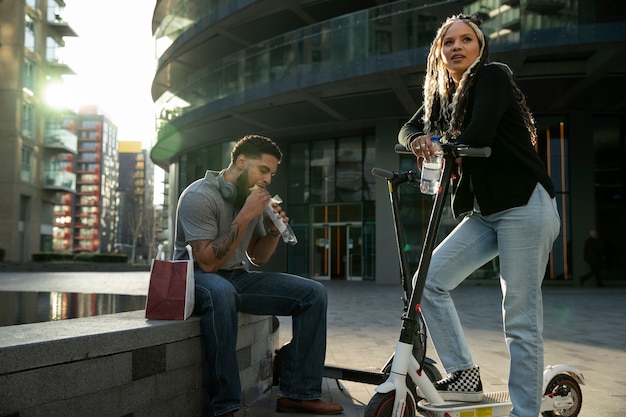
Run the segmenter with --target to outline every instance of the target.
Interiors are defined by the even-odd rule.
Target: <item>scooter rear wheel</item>
[[[570,397],[574,404],[570,408],[553,410],[542,412],[543,417],[577,417],[582,407],[582,392],[579,383],[571,376],[567,374],[559,374],[552,378],[546,388],[545,395],[553,395],[566,396]]]
[[[396,391],[392,391],[387,393],[376,393],[371,399],[365,408],[364,417],[391,417],[392,415]],[[405,409],[401,415],[403,417],[416,417],[416,405],[412,394],[408,392],[406,400],[406,405]]]

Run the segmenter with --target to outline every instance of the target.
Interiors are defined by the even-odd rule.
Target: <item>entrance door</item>
[[[346,232],[347,240],[346,245],[347,249],[346,254],[346,280],[361,280],[362,278],[363,263],[362,248],[362,226],[350,224],[346,226]]]
[[[313,230],[313,274],[314,278],[324,280],[336,279],[357,280],[362,279],[362,226],[359,224],[324,224],[322,225],[314,225]]]
[[[331,230],[329,225],[313,226],[313,245],[312,243],[313,253],[312,257],[313,261],[313,277],[317,279],[328,280],[330,279],[330,272],[331,268],[330,257],[330,234]]]

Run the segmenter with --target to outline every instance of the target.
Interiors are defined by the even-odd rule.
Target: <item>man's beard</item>
[[[236,197],[233,204],[235,208],[242,208],[249,194],[249,185],[248,168],[245,168],[239,176],[236,181],[235,186],[237,190]]]

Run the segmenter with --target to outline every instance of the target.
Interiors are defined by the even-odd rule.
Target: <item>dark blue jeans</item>
[[[209,415],[219,415],[239,409],[241,389],[236,353],[236,345],[238,325],[238,312],[261,315],[292,316],[292,338],[288,354],[285,360],[279,390],[279,394],[290,398],[307,400],[320,398],[326,347],[327,299],[326,287],[316,281],[291,274],[241,270],[222,274],[206,273],[196,269],[195,274],[195,313],[202,316],[201,322],[205,354],[208,366]]]

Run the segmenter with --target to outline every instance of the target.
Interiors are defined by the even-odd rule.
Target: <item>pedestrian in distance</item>
[[[489,60],[488,38],[480,29],[481,21],[473,16],[459,14],[448,18],[438,29],[429,52],[423,90],[423,104],[399,131],[398,141],[418,157],[429,161],[433,153],[432,136],[440,136],[442,142],[451,141],[474,147],[491,147],[490,158],[458,158],[451,186],[452,214],[461,220],[455,228],[434,250],[425,285],[421,307],[433,344],[448,375],[434,384],[444,400],[478,402],[484,398],[479,369],[473,360],[450,292],[476,270],[499,255],[504,336],[510,353],[508,391],[513,405],[509,417],[536,417],[540,414],[543,366],[543,312],[541,286],[552,245],[560,231],[560,218],[556,207],[554,186],[534,146],[538,138],[533,116],[507,65]]]
[[[585,261],[589,267],[589,272],[581,277],[581,286],[588,278],[595,277],[597,287],[603,287],[602,272],[604,257],[602,241],[599,239],[597,231],[594,229],[590,229],[588,238],[585,241],[583,255]]]
[[[293,327],[289,355],[285,358],[277,402],[277,412],[305,412],[311,414],[340,414],[343,410],[342,405],[321,400],[323,372],[326,348],[327,326],[327,289],[317,281],[285,273],[249,270],[248,265],[262,266],[270,259],[281,239],[277,227],[263,212],[272,199],[267,189],[282,159],[282,152],[276,143],[264,136],[248,135],[238,140],[231,153],[229,166],[220,172],[207,171],[204,178],[196,180],[182,192],[177,205],[176,222],[175,259],[187,259],[186,244],[191,245],[195,264],[195,313],[200,315],[205,358],[208,363],[208,416],[232,416],[240,407],[241,387],[236,352],[238,312],[261,315],[292,316]],[[288,218],[280,206],[272,203],[274,212],[287,224]]]

